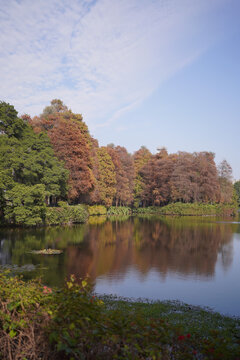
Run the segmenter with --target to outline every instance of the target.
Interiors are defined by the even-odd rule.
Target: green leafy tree
[[[12,203],[19,202],[19,197],[16,198],[18,189],[23,197],[30,193],[33,198],[37,185],[41,186],[39,189],[44,192],[44,197],[48,203],[50,199],[61,197],[65,197],[67,190],[67,184],[68,172],[60,161],[55,156],[48,137],[44,133],[36,134],[27,121],[28,117],[26,116],[22,119],[17,117],[17,113],[12,105],[0,102],[1,125],[0,146],[0,209],[2,217],[6,213],[5,218],[12,222],[21,223],[21,217],[16,214],[13,217],[9,211],[10,198]],[[25,214],[22,218],[23,224],[27,223],[27,213],[31,217],[28,204],[24,201],[22,205],[26,210]],[[29,224],[32,223],[38,224],[39,220],[29,220]],[[37,205],[34,210],[39,211]],[[40,219],[43,212],[39,212]],[[18,185],[24,186],[19,189]]]
[[[0,102],[0,134],[5,134],[10,137],[12,137],[13,136],[17,138],[21,137],[25,127],[25,125],[23,121],[17,117],[17,112],[12,105],[9,104],[5,102]]]
[[[5,198],[6,199],[5,216],[9,223],[21,225],[33,226],[42,224],[45,214],[46,205],[45,202],[45,186],[42,184],[31,186],[27,186],[23,184],[17,184],[10,190],[6,191]]]

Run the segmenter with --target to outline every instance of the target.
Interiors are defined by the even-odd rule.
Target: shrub
[[[49,324],[50,318],[48,311],[49,297],[44,294],[42,284],[38,281],[30,281],[27,283],[16,277],[9,277],[7,273],[0,272],[0,358],[3,359],[50,359],[51,349],[48,342],[47,334],[45,328]]]
[[[58,206],[62,208],[65,208],[69,206],[68,202],[64,201],[58,201]]]
[[[91,205],[93,206],[88,206],[87,209],[90,216],[95,215],[106,215],[107,213],[107,208],[105,206],[101,205]]]
[[[130,207],[118,206],[120,207],[111,206],[108,210],[108,215],[129,215],[133,212],[132,211]]]
[[[45,223],[48,225],[71,224],[72,223],[84,223],[86,222],[88,217],[88,213],[84,205],[77,205],[73,206],[59,207],[51,208],[47,208],[46,213]]]

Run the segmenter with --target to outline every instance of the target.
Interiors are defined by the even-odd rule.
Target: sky
[[[98,139],[100,145],[114,144],[125,146],[129,152],[134,152],[144,145],[155,154],[159,147],[166,147],[170,153],[181,151],[210,151],[215,153],[217,164],[225,158],[233,168],[233,177],[240,180],[240,158],[239,154],[240,112],[240,0],[69,0],[0,0],[0,99],[13,105],[20,114],[39,115],[52,99],[59,98],[74,112],[81,113],[90,130],[91,135]]]

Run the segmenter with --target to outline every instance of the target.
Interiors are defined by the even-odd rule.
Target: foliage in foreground
[[[145,304],[141,303],[134,303],[108,298],[101,300],[93,295],[85,279],[78,284],[72,275],[71,278],[63,289],[52,289],[42,285],[41,281],[31,281],[26,283],[16,277],[10,277],[5,273],[0,273],[0,358],[7,359],[150,359],[238,359],[240,355],[239,332],[240,321],[224,317],[201,310],[197,311],[205,320],[198,322],[199,326],[189,327],[189,322],[184,322],[184,316],[180,322],[173,321],[179,312],[173,313],[176,306],[162,303]],[[168,316],[166,309],[171,310]],[[194,311],[190,314],[194,317]],[[216,329],[217,320],[219,325]]]

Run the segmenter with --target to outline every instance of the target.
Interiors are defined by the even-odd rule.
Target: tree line
[[[25,209],[29,213],[36,211],[36,217],[39,212],[36,207],[45,205],[55,205],[60,200],[67,200],[69,204],[101,204],[107,206],[161,206],[173,202],[179,202],[226,203],[231,202],[234,192],[231,167],[225,159],[217,168],[214,158],[214,153],[205,151],[190,153],[180,151],[174,154],[169,154],[165,148],[160,148],[156,154],[152,154],[144,145],[132,155],[124,147],[112,145],[99,146],[98,141],[91,136],[81,114],[75,114],[58,99],[54,99],[43,111],[41,115],[32,118],[26,114],[19,117],[13,106],[4,102],[0,102],[0,209],[6,218],[11,217],[19,204],[25,205]]]

